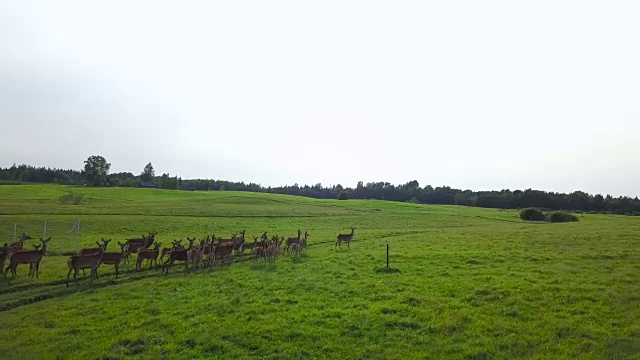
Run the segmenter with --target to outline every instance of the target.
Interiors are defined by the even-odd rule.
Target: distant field
[[[34,237],[41,236],[45,219],[52,253],[42,261],[40,279],[27,278],[28,267],[20,266],[16,280],[0,283],[0,359],[19,358],[241,358],[456,359],[527,358],[550,359],[601,358],[640,359],[640,218],[602,215],[582,215],[577,223],[553,224],[520,222],[517,212],[452,206],[436,206],[359,200],[341,201],[312,199],[282,195],[230,192],[185,192],[150,189],[69,187],[50,185],[0,186],[0,235],[5,243],[13,239],[13,227]],[[245,228],[249,237],[265,232],[293,237],[298,228],[310,231],[308,254],[300,260],[281,255],[274,267],[244,261],[210,271],[199,271],[185,276],[177,266],[168,277],[154,270],[135,273],[133,264],[125,265],[121,279],[115,280],[112,267],[100,267],[101,278],[90,288],[84,278],[80,287],[64,285],[67,256],[56,255],[90,245],[102,237],[120,240],[157,230],[157,240],[167,245],[171,240],[215,233],[226,237]],[[333,249],[337,233],[347,231],[350,225],[357,229],[350,251]],[[89,202],[84,205],[63,205],[57,200],[67,193],[82,194]],[[390,246],[391,267],[400,271],[383,273],[386,243]],[[64,239],[77,219],[81,220],[79,244],[74,236]]]

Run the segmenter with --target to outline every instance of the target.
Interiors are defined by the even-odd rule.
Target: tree
[[[155,172],[153,167],[151,163],[148,163],[144,168],[143,172],[141,173],[140,177],[142,181],[151,181],[153,180],[155,176]]]
[[[103,185],[106,178],[108,174],[111,164],[107,162],[105,158],[99,155],[95,155],[89,157],[84,163],[85,165],[82,174],[85,179],[86,183],[92,186],[98,186]]]
[[[350,196],[349,192],[346,190],[341,190],[338,195],[338,200],[348,200]]]

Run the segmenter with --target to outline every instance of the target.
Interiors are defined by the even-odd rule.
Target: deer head
[[[48,244],[51,240],[51,237],[49,237],[45,240],[41,238],[40,237],[41,244],[42,242],[42,248],[43,254],[46,254],[48,249]]]

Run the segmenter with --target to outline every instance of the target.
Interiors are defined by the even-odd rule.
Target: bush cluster
[[[575,222],[579,220],[575,215],[562,211],[556,211],[546,214],[539,209],[535,208],[528,208],[520,211],[520,219],[527,221],[546,221],[555,223],[560,222]]]

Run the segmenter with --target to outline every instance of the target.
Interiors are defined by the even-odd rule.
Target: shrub
[[[338,198],[338,200],[348,200],[350,195],[348,191],[347,190],[343,190],[339,193]]]
[[[578,218],[574,215],[566,212],[560,211],[556,211],[554,212],[553,212],[548,215],[549,219],[549,221],[554,223],[559,222],[573,222],[578,221]]]
[[[527,208],[520,211],[520,217],[522,220],[529,221],[545,221],[546,219],[545,214],[540,210],[536,208]]]
[[[59,202],[64,205],[74,205],[87,204],[89,203],[89,199],[85,198],[83,194],[78,194],[71,193],[64,195],[59,198]]]

